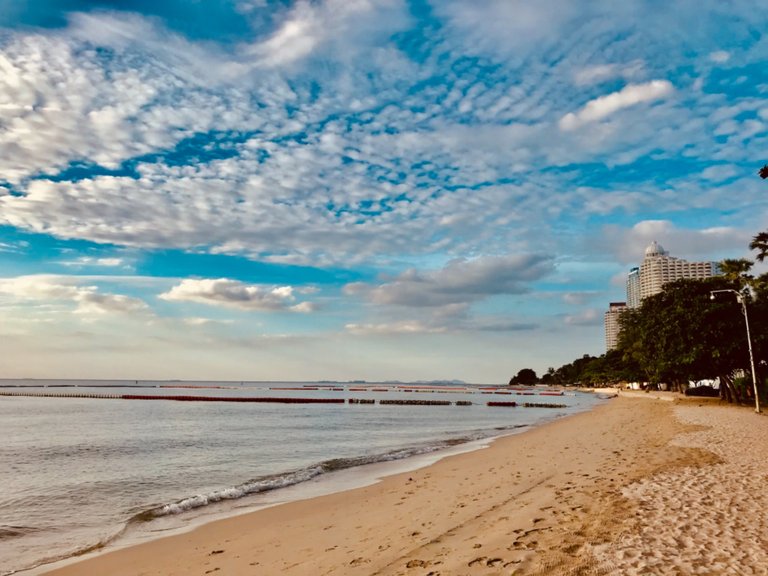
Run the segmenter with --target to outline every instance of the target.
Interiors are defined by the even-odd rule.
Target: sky
[[[457,380],[502,384],[523,367],[542,373],[584,355],[604,353],[603,314],[610,301],[625,300],[625,276],[654,239],[676,257],[702,262],[750,256],[748,241],[768,223],[768,185],[755,174],[768,157],[768,15],[764,3],[750,0],[537,0],[103,0],[0,0],[0,377],[237,380]]]

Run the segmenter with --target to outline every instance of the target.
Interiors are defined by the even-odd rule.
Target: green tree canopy
[[[509,384],[510,386],[515,385],[530,385],[534,384],[538,382],[538,378],[535,371],[529,368],[522,368],[516,375],[510,379]]]

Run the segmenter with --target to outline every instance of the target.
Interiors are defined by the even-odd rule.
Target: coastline
[[[4,493],[5,524],[13,530],[3,531],[0,574],[18,573],[31,576],[73,560],[88,558],[93,551],[102,552],[186,531],[201,524],[291,500],[316,496],[322,484],[326,494],[369,484],[395,472],[424,466],[448,453],[475,449],[475,439],[481,443],[601,404],[600,395],[571,393],[555,403],[558,409],[487,409],[484,401],[494,396],[472,396],[470,408],[381,407],[364,405],[344,407],[260,406],[258,411],[242,404],[208,405],[189,403],[136,403],[48,400],[16,398],[3,403],[3,431],[12,434],[15,426],[24,425],[28,434],[13,435],[3,454],[7,471],[18,462],[27,464],[10,477]],[[58,422],[59,436],[49,438],[43,433],[50,418]],[[389,393],[370,397],[413,400],[414,395]],[[35,427],[16,414],[38,414]],[[26,497],[30,506],[12,506],[16,497]],[[341,396],[323,391],[314,391],[313,397]],[[84,409],[83,420],[71,415]],[[140,424],[150,414],[154,422]]]
[[[637,505],[623,493],[625,488],[658,472],[672,473],[718,463],[722,458],[697,446],[677,445],[672,439],[697,428],[677,421],[674,402],[644,402],[620,396],[603,405],[494,441],[488,448],[447,457],[424,468],[387,477],[374,485],[284,504],[209,523],[187,532],[116,550],[106,550],[81,561],[41,573],[57,576],[97,573],[116,575],[235,574],[449,574],[555,574],[577,569],[594,574],[610,573],[601,564],[617,565],[617,560],[604,552],[630,521],[636,521]]]

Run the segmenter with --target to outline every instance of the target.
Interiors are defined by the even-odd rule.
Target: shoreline
[[[495,437],[571,412],[587,409],[599,402],[593,394],[570,394],[576,398],[562,399],[569,407],[553,410],[513,410],[484,408],[486,397],[472,396],[474,406],[455,414],[444,408],[382,408],[366,406],[347,408],[266,408],[255,411],[270,417],[252,420],[252,409],[238,405],[211,406],[212,410],[192,404],[88,402],[76,400],[61,409],[77,412],[82,403],[90,414],[110,414],[113,424],[92,428],[79,425],[76,418],[61,419],[61,424],[79,450],[61,449],[41,462],[41,469],[32,466],[11,478],[7,500],[17,493],[25,494],[25,485],[38,472],[49,472],[52,482],[42,483],[29,507],[10,507],[6,524],[21,528],[0,535],[7,544],[0,555],[1,572],[30,574],[34,570],[77,556],[78,560],[88,556],[88,551],[119,548],[141,531],[152,537],[165,536],[181,528],[240,513],[263,494],[286,494],[284,486],[295,483],[306,488],[309,478],[366,462],[387,461],[477,438]],[[16,405],[58,413],[59,402],[17,399],[2,403],[6,409]],[[202,430],[191,435],[183,426],[159,424],[178,420],[198,427],[198,412],[211,411],[215,418],[199,422]],[[135,413],[165,415],[156,425],[138,427]],[[11,439],[22,446],[17,457],[11,450],[9,462],[35,462],[23,452],[23,436]],[[29,436],[41,447],[61,442],[46,439],[41,432]],[[280,418],[280,413],[302,413],[302,419]],[[102,464],[93,447],[107,447]],[[161,457],[144,462],[144,453]],[[13,417],[3,419],[4,425],[15,421]],[[190,472],[188,478],[173,471]],[[139,436],[145,440],[140,446],[135,439]],[[161,518],[146,522],[160,512]],[[45,430],[41,425],[27,430]],[[95,418],[96,425],[108,420]],[[401,394],[395,399],[415,397]]]
[[[320,474],[307,480],[276,489],[251,494],[240,498],[226,499],[198,508],[187,510],[179,515],[171,514],[154,517],[151,521],[134,523],[130,521],[112,536],[100,542],[65,557],[44,562],[38,565],[10,572],[22,576],[39,576],[61,568],[85,562],[92,558],[115,551],[145,544],[156,540],[186,534],[214,522],[225,521],[274,507],[349,491],[374,485],[391,476],[400,475],[428,467],[445,458],[485,449],[499,439],[519,434],[560,419],[594,409],[594,406],[566,415],[552,415],[536,423],[516,425],[497,430],[496,434],[485,435],[455,443],[451,441],[441,448],[433,449],[426,448],[402,458],[384,459]]]
[[[245,574],[253,572],[291,574],[464,574],[508,574],[515,569],[524,574],[555,573],[565,567],[595,570],[597,547],[611,541],[623,523],[633,517],[633,507],[621,492],[623,487],[661,471],[712,464],[717,458],[702,449],[672,445],[671,440],[692,427],[676,421],[673,402],[640,402],[619,396],[601,406],[495,440],[488,448],[446,457],[424,468],[389,476],[373,485],[283,504],[208,523],[186,532],[124,548],[106,550],[59,568],[41,567],[39,573],[62,576],[90,573],[121,575],[150,574]],[[653,426],[654,433],[650,438],[639,432]]]
[[[517,429],[498,436],[490,436],[472,440],[455,445],[390,461],[380,461],[326,473],[312,479],[282,488],[250,495],[241,499],[227,500],[182,513],[185,523],[174,522],[176,515],[161,516],[150,520],[152,530],[143,530],[141,524],[134,526],[127,525],[116,535],[79,553],[43,564],[9,573],[20,576],[39,576],[75,564],[87,563],[89,559],[118,550],[128,549],[162,539],[185,534],[214,523],[223,522],[271,508],[314,499],[372,486],[392,476],[405,474],[428,467],[445,458],[488,448],[497,439],[524,432],[529,426],[522,426]]]

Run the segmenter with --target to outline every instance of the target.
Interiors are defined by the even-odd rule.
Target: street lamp
[[[760,409],[756,375],[754,360],[753,355],[746,301],[743,293],[733,289],[710,290],[710,299],[715,301],[715,295],[718,293],[733,293],[736,297],[737,301],[741,304],[745,322],[748,346],[751,368],[752,380],[755,398],[755,411],[760,414]]]

